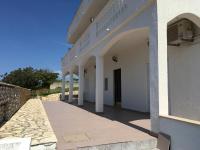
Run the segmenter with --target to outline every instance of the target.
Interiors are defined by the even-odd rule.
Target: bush
[[[51,94],[61,93],[62,91],[60,90],[63,90],[59,87],[55,88],[57,89],[43,89],[32,91],[32,96],[35,97],[38,95],[39,96],[47,96]],[[73,89],[74,91],[78,91],[79,88],[78,87],[74,87]],[[66,87],[65,92],[69,92],[69,88],[67,88]]]
[[[79,89],[79,87],[74,87],[73,89],[74,91],[78,91]]]

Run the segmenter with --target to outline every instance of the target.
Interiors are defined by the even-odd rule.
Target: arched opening
[[[95,63],[96,64],[95,58],[96,57],[92,56],[85,62],[84,67],[84,90],[83,99],[86,101],[91,102],[95,102],[95,97],[96,81],[96,67]]]
[[[104,58],[104,103],[108,105],[115,105],[124,108],[137,111],[144,112],[150,112],[149,84],[149,32],[148,28],[144,28],[140,29],[137,29],[129,31],[118,36],[115,41],[110,44],[105,51]]]
[[[200,88],[200,68],[199,70],[200,62],[200,22],[200,18],[197,19],[196,15],[190,14],[183,14],[178,16],[172,20],[168,23],[168,45],[167,49],[168,53],[168,83],[169,111],[169,115],[196,120],[200,120]]]

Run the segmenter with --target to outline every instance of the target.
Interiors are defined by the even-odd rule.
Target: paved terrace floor
[[[85,102],[83,107],[78,107],[77,102],[70,104],[60,101],[48,101],[43,103],[48,116],[52,127],[57,137],[58,141],[57,146],[58,150],[73,149],[92,146],[103,145],[114,143],[135,142],[139,142],[136,144],[143,145],[147,141],[151,143],[152,147],[155,147],[156,142],[155,138],[149,135],[150,123],[149,115],[147,114],[141,113],[125,110],[118,108],[106,106],[104,108],[105,110],[103,114],[95,114],[94,112],[95,108],[93,103]],[[131,149],[136,149],[134,148],[128,148]],[[121,146],[123,147],[123,143]]]

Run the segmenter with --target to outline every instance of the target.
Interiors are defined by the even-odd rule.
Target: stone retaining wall
[[[17,110],[19,110],[23,104],[25,104],[28,99],[30,99],[31,95],[31,91],[28,89],[23,88],[18,86],[13,85],[0,82],[0,126],[5,121],[9,120]]]

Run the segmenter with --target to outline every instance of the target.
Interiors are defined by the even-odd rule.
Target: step
[[[143,141],[133,141],[118,143],[113,143],[104,145],[100,145],[87,147],[81,147],[77,149],[80,150],[159,150],[156,148],[157,144],[157,139],[155,138],[153,139],[151,139]]]

